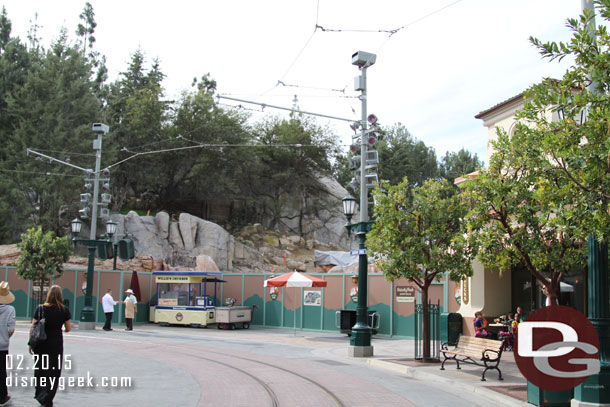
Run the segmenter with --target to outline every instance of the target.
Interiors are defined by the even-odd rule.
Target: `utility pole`
[[[368,135],[367,126],[368,122],[366,76],[368,67],[372,66],[376,61],[376,54],[360,51],[352,55],[352,64],[359,67],[361,74],[355,78],[355,91],[361,91],[360,99],[361,103],[360,140],[360,222],[352,227],[359,239],[358,266],[358,297],[356,311],[356,323],[353,327],[350,342],[349,355],[355,357],[372,357],[374,352],[371,342],[372,331],[368,319],[368,255],[366,251],[366,234],[370,229],[368,214],[368,186],[367,177]]]
[[[598,241],[594,232],[590,232],[588,246],[587,307],[587,316],[597,331],[600,343],[600,364],[601,369],[599,373],[591,376],[585,381],[574,389],[574,398],[571,402],[571,407],[610,406],[610,294],[610,285],[608,263],[608,241]],[[582,12],[593,13],[588,28],[589,34],[595,41],[595,10],[593,0],[581,0]],[[594,94],[598,93],[599,84],[590,72],[590,83],[586,90]]]
[[[91,217],[89,240],[78,240],[77,237],[80,232],[82,224],[77,218],[71,222],[74,243],[79,242],[88,247],[88,260],[87,277],[85,297],[85,303],[80,318],[79,329],[95,330],[95,312],[93,306],[92,292],[95,257],[96,251],[100,243],[105,243],[108,241],[99,241],[96,239],[97,229],[97,225],[100,185],[100,181],[108,180],[100,178],[102,143],[102,137],[108,133],[109,129],[107,125],[100,123],[94,123],[91,130],[98,136],[93,142],[93,148],[96,152],[96,157],[95,170],[85,169],[27,148],[26,153],[40,156],[49,160],[73,167],[82,171],[87,174],[85,178],[86,182],[93,181],[93,196],[89,192],[91,185],[86,183],[86,193],[81,195],[81,202],[87,204],[91,201],[91,213],[89,214],[87,207],[78,211],[82,218]],[[102,194],[102,206],[110,202],[110,194]],[[107,209],[102,209],[102,216],[107,217],[109,213]],[[108,170],[104,170],[105,175],[109,175]]]

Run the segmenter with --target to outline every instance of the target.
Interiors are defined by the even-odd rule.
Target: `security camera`
[[[105,124],[101,123],[94,123],[92,126],[92,131],[97,134],[102,134],[104,135],[108,133],[109,131],[109,126]]]
[[[376,55],[374,54],[362,51],[358,51],[352,55],[352,65],[355,65],[361,68],[366,68],[372,66],[376,61]]]

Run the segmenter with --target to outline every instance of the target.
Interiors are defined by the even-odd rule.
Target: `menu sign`
[[[414,302],[415,300],[415,288],[411,286],[396,286],[396,301],[399,302]]]

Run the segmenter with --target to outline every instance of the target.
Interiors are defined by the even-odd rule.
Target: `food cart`
[[[218,324],[218,329],[235,329],[238,325],[245,329],[249,328],[252,318],[253,308],[246,306],[231,306],[227,307],[218,307],[217,310],[216,321]]]
[[[218,284],[223,283],[221,272],[215,271],[153,271],[157,290],[157,304],[150,307],[151,322],[163,325],[175,324],[207,327],[207,325],[216,323],[216,301],[218,290]]]

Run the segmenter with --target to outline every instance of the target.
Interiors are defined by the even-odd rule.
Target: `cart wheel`
[[[249,329],[250,325],[249,323],[245,322],[243,324],[243,329]]]

